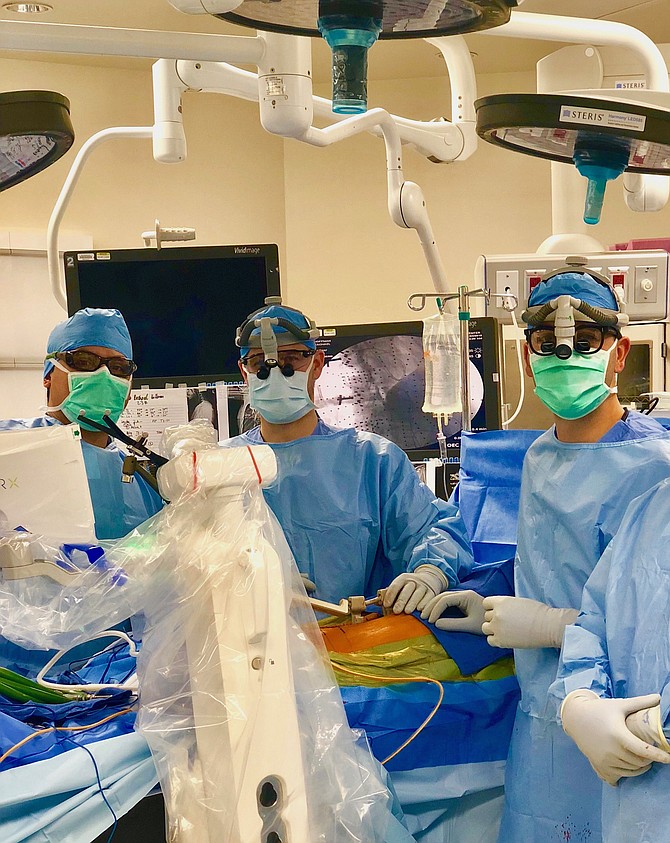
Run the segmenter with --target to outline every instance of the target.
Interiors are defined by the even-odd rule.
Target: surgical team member
[[[385,603],[397,612],[410,612],[435,595],[457,584],[473,563],[469,541],[457,508],[435,497],[419,480],[407,456],[395,444],[375,434],[330,427],[318,417],[313,400],[314,384],[324,368],[324,355],[315,345],[316,328],[300,311],[281,305],[281,299],[266,299],[266,307],[252,314],[238,331],[237,343],[241,353],[240,370],[249,387],[251,406],[260,414],[260,426],[221,444],[230,447],[264,443],[270,444],[278,460],[278,478],[263,494],[280,522],[307,586],[321,599],[334,602],[351,595],[374,596],[379,588],[388,586]]]
[[[132,341],[125,321],[119,310],[84,308],[54,328],[48,339],[43,375],[47,396],[45,414],[36,418],[0,420],[0,431],[40,427],[77,422],[82,430],[82,447],[94,512],[96,536],[100,539],[112,539],[122,537],[162,508],[161,497],[137,475],[131,483],[122,482],[122,467],[124,455],[109,436],[79,419],[81,409],[94,421],[101,423],[103,412],[107,409],[112,420],[117,422],[129,397],[135,364],[132,359]]]
[[[603,840],[607,843],[665,843],[669,836],[667,800],[670,789],[670,767],[670,742],[670,637],[669,633],[670,603],[670,478],[631,502],[615,539],[611,542],[585,586],[580,617],[566,629],[558,679],[550,691],[560,699],[565,698],[561,710],[563,727],[586,756],[598,775],[604,780],[602,806]]]
[[[435,622],[447,607],[458,606],[466,618],[437,620],[439,627],[485,633],[492,646],[513,647],[521,693],[506,771],[505,806],[498,843],[547,843],[554,840],[599,842],[601,784],[586,760],[559,727],[556,706],[548,701],[548,690],[555,677],[565,627],[576,619],[587,579],[618,529],[629,502],[670,474],[670,439],[658,421],[633,411],[624,410],[617,397],[617,375],[623,371],[631,341],[619,329],[628,322],[607,279],[577,265],[549,274],[532,292],[523,319],[527,322],[525,353],[526,373],[535,381],[535,392],[553,414],[555,425],[536,440],[528,450],[523,466],[515,573],[516,597],[481,597],[471,591],[449,593],[435,598],[422,613]]]
[[[162,506],[161,498],[137,475],[131,483],[122,482],[122,467],[124,455],[108,436],[78,419],[80,409],[90,418],[100,422],[104,411],[109,409],[112,420],[117,421],[123,410],[130,391],[132,375],[136,367],[132,359],[132,343],[125,321],[118,310],[85,308],[56,326],[49,336],[44,367],[44,385],[47,391],[47,404],[44,415],[35,418],[0,420],[0,431],[41,427],[78,422],[82,430],[82,448],[94,512],[96,536],[100,539],[111,539],[123,536],[160,510]],[[14,669],[28,668],[22,659],[26,653],[0,637],[0,665]],[[44,653],[39,653],[40,665],[44,664]]]
[[[96,536],[100,539],[111,539],[123,536],[160,510],[163,504],[160,496],[136,474],[132,483],[122,482],[123,453],[108,436],[79,419],[81,409],[92,420],[101,422],[103,412],[108,410],[112,421],[118,421],[128,399],[135,365],[130,334],[124,319],[119,310],[84,308],[55,327],[48,338],[43,377],[47,395],[45,414],[36,418],[1,420],[0,430],[42,427],[77,422],[82,430],[82,448],[94,512]],[[144,800],[120,819],[116,828],[118,841],[133,839],[141,827],[144,843],[157,843],[164,840],[164,825],[162,799]],[[51,654],[44,651],[26,651],[0,637],[0,665],[32,674],[45,663]],[[98,840],[103,843],[110,837],[108,830]]]

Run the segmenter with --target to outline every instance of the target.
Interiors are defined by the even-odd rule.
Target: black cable
[[[658,396],[655,396],[650,399],[647,407],[642,412],[648,415],[656,408],[660,400]]]
[[[101,424],[87,417],[82,409],[79,414],[78,419],[100,431],[106,433],[139,452],[158,468],[168,463],[168,459],[152,451],[144,445],[127,435],[106,415],[102,416],[106,424]]]

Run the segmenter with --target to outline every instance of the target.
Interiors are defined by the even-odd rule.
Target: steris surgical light
[[[367,111],[367,50],[378,40],[424,38],[468,33],[500,26],[510,21],[511,10],[524,0],[386,0],[277,0],[270,2],[251,0],[170,0],[171,5],[181,11],[192,14],[207,13],[243,26],[286,34],[316,37],[322,36],[332,49],[333,112],[344,114],[355,114]]]
[[[485,97],[476,102],[478,135],[488,142],[519,152],[560,162],[573,163],[588,182],[583,221],[595,225],[600,219],[606,183],[625,172],[670,176],[670,97],[667,93],[643,91],[625,92],[625,99],[619,91],[599,90],[546,94],[504,94]]]

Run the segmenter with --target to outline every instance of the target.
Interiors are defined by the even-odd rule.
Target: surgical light
[[[588,181],[583,221],[595,225],[600,219],[606,184],[625,172],[670,176],[670,96],[659,92],[637,91],[626,99],[611,91],[600,90],[596,92],[584,92],[549,94],[507,94],[484,97],[475,103],[477,114],[477,134],[486,141],[511,150],[556,161],[574,164],[578,170]]]
[[[46,91],[17,91],[0,93],[0,191],[9,188],[40,172],[65,154],[74,141],[74,132],[70,119],[70,104],[67,98],[58,93]]]
[[[509,21],[512,8],[518,5],[517,0],[271,0],[243,0],[232,10],[215,15],[219,18],[257,29],[304,36],[323,37],[332,49],[333,112],[348,114],[365,112],[367,108],[367,50],[378,40],[421,38],[467,33],[499,26]],[[180,1],[170,0],[175,6]]]

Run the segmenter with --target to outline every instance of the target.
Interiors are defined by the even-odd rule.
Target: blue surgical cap
[[[600,282],[589,274],[567,271],[551,277],[545,282],[540,282],[532,291],[528,300],[528,308],[545,304],[561,295],[568,295],[581,300],[592,306],[616,312],[620,310],[618,301],[611,288]]]
[[[87,346],[98,346],[111,349],[132,360],[132,342],[126,323],[121,313],[117,309],[85,308],[78,311],[68,319],[56,325],[48,338],[46,355],[56,352],[70,351]],[[44,367],[44,377],[49,374],[54,365],[52,360],[46,360]]]
[[[299,311],[280,305],[268,305],[267,307],[253,314],[249,318],[258,319],[266,317],[283,319],[304,330],[310,330],[311,326],[309,320]],[[277,336],[278,346],[292,344],[300,342],[310,349],[316,349],[315,340],[308,339],[303,341],[296,338],[288,331],[279,325],[272,325],[273,331]],[[251,347],[240,347],[240,355],[243,359],[249,354]],[[251,332],[251,336],[260,336],[260,328],[258,327]]]

